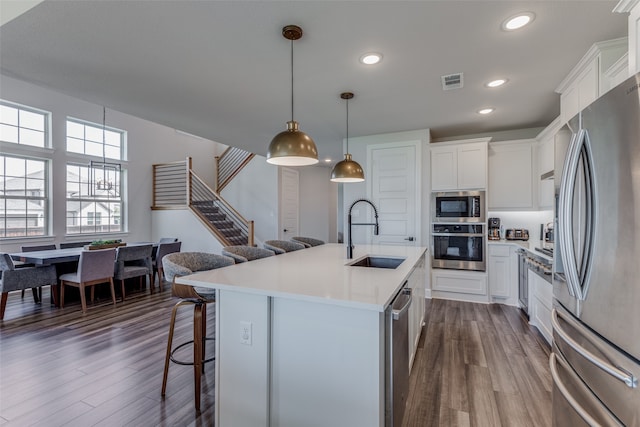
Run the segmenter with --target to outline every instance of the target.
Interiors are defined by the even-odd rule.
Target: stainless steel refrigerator
[[[609,425],[640,426],[640,109],[640,73],[611,90],[582,111],[568,123],[571,137],[563,165],[558,187],[556,217],[558,230],[554,254],[554,306],[552,318],[554,340],[550,363],[553,380],[553,421],[555,426]]]

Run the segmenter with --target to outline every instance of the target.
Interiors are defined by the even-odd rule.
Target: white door
[[[299,171],[288,168],[281,168],[280,189],[280,227],[278,239],[289,240],[290,238],[298,235],[299,219]]]
[[[370,195],[378,209],[379,217],[379,236],[373,236],[373,244],[403,245],[414,246],[419,245],[420,236],[419,221],[419,196],[417,179],[418,175],[416,166],[420,156],[418,148],[420,141],[409,145],[387,144],[369,146],[369,165]]]

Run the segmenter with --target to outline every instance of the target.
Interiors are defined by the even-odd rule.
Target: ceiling
[[[315,139],[321,159],[341,160],[346,127],[345,101],[339,98],[340,92],[353,91],[356,97],[349,102],[349,137],[428,128],[435,138],[547,126],[559,113],[559,95],[554,90],[594,42],[627,36],[627,14],[611,13],[616,1],[305,1],[164,1],[46,0],[0,27],[0,65],[2,73],[110,108],[228,145],[240,147],[264,156],[273,136],[285,129],[291,113],[290,42],[280,35],[283,25],[301,25],[305,35],[294,43],[295,118],[303,131]],[[522,11],[535,12],[535,20],[527,27],[510,33],[500,29],[503,19]],[[443,92],[441,75],[464,72],[464,88]],[[369,50],[383,53],[382,63],[367,67],[357,60]],[[508,78],[508,83],[494,90],[483,85],[495,78]],[[486,117],[476,111],[489,105],[497,110]]]

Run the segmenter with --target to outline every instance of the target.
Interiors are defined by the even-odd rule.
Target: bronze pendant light
[[[293,107],[294,103],[293,88],[293,41],[301,38],[303,33],[300,27],[293,25],[283,27],[282,33],[285,38],[291,41],[291,121],[287,122],[287,130],[276,135],[272,140],[269,146],[267,154],[267,162],[273,164],[283,166],[301,166],[312,165],[318,163],[318,155],[316,146],[312,138],[305,133],[299,130],[298,122],[294,120]]]
[[[346,148],[345,159],[337,163],[333,169],[331,175],[331,182],[348,183],[360,182],[364,181],[364,173],[362,167],[357,162],[353,161],[348,149],[349,135],[349,126],[348,105],[349,99],[353,98],[354,94],[350,92],[345,92],[340,95],[341,98],[346,100]]]

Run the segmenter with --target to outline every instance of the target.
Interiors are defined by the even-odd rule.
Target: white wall
[[[299,201],[300,205],[299,218],[299,235],[316,238],[328,242],[337,242],[337,210],[337,194],[338,184],[330,182],[331,171],[328,167],[313,167],[299,168]]]
[[[88,240],[99,237],[105,238],[112,237],[130,241],[149,241],[153,239],[150,209],[152,194],[152,164],[181,160],[190,155],[193,159],[193,168],[200,177],[213,187],[215,177],[214,156],[220,152],[221,147],[215,142],[177,133],[174,129],[118,112],[107,108],[106,125],[127,131],[127,159],[123,162],[128,184],[128,193],[125,206],[128,216],[128,232],[116,235],[104,236],[66,236],[65,202],[66,172],[65,164],[69,161],[78,161],[79,157],[66,153],[66,118],[71,117],[102,124],[103,107],[15,79],[0,75],[0,98],[51,112],[52,122],[51,132],[53,149],[34,149],[27,147],[3,146],[3,151],[12,152],[16,150],[25,155],[52,157],[52,214],[53,222],[50,237],[33,239],[11,239],[2,242],[2,251],[17,252],[22,244],[57,243],[67,240]],[[172,234],[170,229],[162,234]]]
[[[235,208],[245,219],[254,221],[254,234],[257,245],[265,240],[278,239],[278,167],[267,163],[265,157],[256,155],[248,164],[222,191],[221,196]]]
[[[157,241],[163,237],[171,237],[178,238],[182,243],[181,252],[197,252],[220,253],[222,245],[215,237],[189,209],[171,209],[169,210],[159,210],[151,211],[152,236],[151,241]]]

